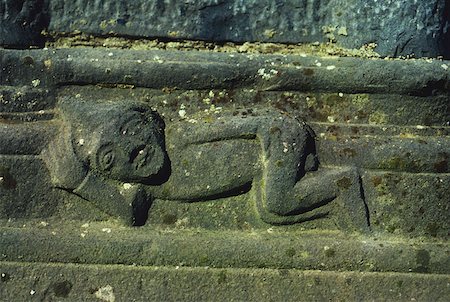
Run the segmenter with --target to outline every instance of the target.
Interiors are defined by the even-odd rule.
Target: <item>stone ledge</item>
[[[394,237],[381,236],[364,237],[360,235],[346,235],[336,231],[287,231],[281,227],[271,227],[266,230],[232,231],[210,231],[199,229],[185,229],[173,227],[164,228],[151,226],[130,229],[113,224],[92,222],[84,225],[80,222],[67,222],[64,228],[56,223],[28,222],[25,228],[1,227],[0,244],[0,256],[6,261],[83,263],[84,264],[118,264],[150,266],[205,266],[221,268],[260,268],[340,270],[346,271],[411,272],[449,274],[450,265],[448,255],[450,246],[444,241],[400,240]]]
[[[0,262],[0,299],[4,301],[62,301],[66,300],[101,301],[272,301],[370,301],[374,300],[417,301],[448,301],[450,297],[449,275],[437,275],[386,273],[306,271],[279,269],[238,269],[234,268],[220,269],[201,267],[142,267],[119,265],[95,265]]]
[[[93,48],[77,48],[73,49],[17,50],[0,49],[0,59],[3,76],[0,80],[0,84],[7,85],[60,86],[73,84],[77,85],[100,84],[118,87],[174,88],[181,89],[233,89],[246,87],[263,91],[302,91],[356,93],[381,93],[422,96],[429,96],[448,93],[450,89],[450,65],[449,61],[429,60],[392,60],[307,56],[295,55],[256,55],[178,51],[151,50],[147,51]]]

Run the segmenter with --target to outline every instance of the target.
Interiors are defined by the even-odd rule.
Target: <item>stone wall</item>
[[[251,41],[283,43],[295,43],[333,42],[347,48],[359,48],[365,44],[375,43],[377,52],[383,56],[393,57],[411,55],[423,57],[449,56],[449,17],[450,5],[444,0],[419,1],[401,0],[378,1],[374,0],[291,0],[287,1],[255,0],[244,1],[238,0],[212,0],[190,1],[163,0],[111,1],[97,0],[93,1],[83,0],[72,1],[56,0],[23,1],[4,0],[0,2],[0,26],[3,30],[0,45],[39,45],[43,40],[38,38],[42,30],[55,34],[64,34],[78,32],[99,36],[104,35],[125,36],[135,38],[185,39],[221,42],[228,41],[239,43]]]
[[[120,1],[0,0],[0,300],[79,301],[232,301],[325,301],[450,301],[450,164],[450,62],[437,56],[449,57],[449,1],[306,0],[302,1],[186,0]],[[422,58],[403,58],[411,54]]]

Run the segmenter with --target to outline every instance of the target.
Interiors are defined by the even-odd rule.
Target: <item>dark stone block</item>
[[[98,35],[113,35],[143,38],[184,39],[205,40],[218,42],[229,41],[240,43],[250,41],[288,43],[304,43],[333,41],[346,48],[358,48],[365,44],[374,43],[378,45],[376,51],[384,56],[401,56],[413,54],[417,57],[435,57],[439,55],[449,56],[449,16],[450,6],[446,0],[418,1],[400,0],[394,1],[360,0],[356,1],[338,0],[285,1],[253,0],[246,1],[228,0],[215,1],[209,0],[191,2],[187,1],[111,1],[98,0],[94,1],[34,0],[19,1],[3,0],[0,3],[0,25],[1,33],[0,44],[9,47],[23,47],[42,44],[43,39],[40,33],[44,28],[55,34],[77,32]]]
[[[70,32],[79,31],[96,35],[114,35],[153,38],[199,39],[218,42],[223,41],[241,42],[252,41],[291,43],[326,42],[330,40],[349,48],[358,48],[367,43],[377,43],[376,51],[385,56],[398,56],[414,54],[418,57],[434,57],[440,55],[448,55],[449,15],[449,3],[444,0],[420,1],[400,0],[394,1],[360,0],[356,1],[338,0],[286,1],[252,0],[246,1],[226,0],[216,1],[206,0],[190,2],[170,1],[83,1],[69,2],[61,0],[54,0],[49,3],[52,18],[48,29],[53,32]]]
[[[2,46],[22,48],[30,46],[38,46],[43,45],[44,41],[43,37],[41,35],[41,31],[47,27],[48,23],[48,16],[46,0],[0,0],[0,45]]]

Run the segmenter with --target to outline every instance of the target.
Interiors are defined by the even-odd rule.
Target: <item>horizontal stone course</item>
[[[1,286],[0,299],[7,301],[18,300],[24,301],[33,300],[55,300],[59,301],[70,300],[95,301],[244,301],[304,301],[321,300],[344,301],[372,300],[419,301],[449,301],[450,291],[447,275],[435,275],[388,273],[335,272],[264,269],[215,269],[203,267],[143,267],[116,265],[101,266],[93,265],[0,262]]]
[[[111,85],[132,85],[136,87],[159,88],[165,87],[183,89],[218,89],[246,87],[266,91],[305,91],[355,93],[383,93],[428,96],[450,92],[450,65],[449,61],[431,60],[392,60],[349,58],[290,55],[255,55],[154,50],[150,51],[137,51],[113,49],[74,48],[76,49],[14,50],[0,50],[0,61],[3,67],[0,85],[35,85],[50,86],[98,84]],[[31,65],[27,63],[30,59],[34,62]]]
[[[400,240],[396,237],[380,236],[364,237],[357,234],[344,234],[334,231],[305,230],[288,232],[279,227],[269,227],[265,230],[227,231],[212,231],[172,226],[154,226],[150,225],[136,229],[127,229],[110,223],[90,222],[71,222],[70,226],[59,227],[55,221],[48,219],[46,227],[39,221],[29,221],[26,227],[20,229],[13,227],[16,222],[9,223],[10,227],[1,227],[0,252],[3,261],[102,264],[118,264],[148,266],[174,266],[181,265],[195,267],[244,268],[310,269],[327,271],[410,272],[441,274],[449,274],[448,244],[440,240],[420,242],[416,240]]]
[[[80,32],[96,35],[115,35],[136,38],[142,37],[149,38],[206,40],[218,42],[231,41],[240,43],[250,41],[294,43],[304,43],[333,41],[345,47],[358,48],[365,44],[374,43],[378,45],[376,51],[385,56],[400,56],[413,54],[418,57],[435,57],[439,55],[449,56],[449,6],[446,0],[419,1],[401,0],[392,1],[362,0],[353,1],[343,0],[291,0],[287,1],[253,0],[210,0],[194,1],[158,0],[150,1],[142,0],[125,2],[117,0],[108,1],[102,0],[89,1],[85,0],[70,1],[58,0],[25,1],[23,5],[14,4],[14,0],[1,0],[0,5],[0,27],[3,33],[0,44],[7,45],[21,45],[38,44],[40,32],[44,29],[56,34]]]

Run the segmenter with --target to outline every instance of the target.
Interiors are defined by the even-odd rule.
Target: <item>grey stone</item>
[[[417,274],[350,272],[307,271],[275,269],[240,269],[236,268],[216,269],[200,267],[190,268],[181,266],[177,269],[158,267],[138,267],[115,265],[100,266],[29,263],[3,263],[0,273],[4,274],[2,285],[1,300],[28,300],[32,299],[49,300],[118,301],[141,301],[145,300],[164,301],[228,301],[232,300],[261,301],[281,300],[286,301],[335,300],[388,300],[405,301],[416,300],[447,301],[450,296],[447,276],[443,275]]]
[[[279,113],[267,111],[255,111],[249,116],[242,114],[225,115],[215,120],[175,123],[166,129],[162,118],[149,107],[142,104],[124,101],[118,102],[95,102],[71,98],[60,100],[58,108],[62,114],[62,127],[39,154],[47,166],[51,179],[51,187],[69,191],[92,203],[102,211],[131,225],[140,225],[145,223],[151,199],[166,199],[182,201],[193,201],[213,199],[244,193],[251,187],[255,188],[258,213],[265,222],[272,224],[288,224],[310,220],[328,215],[321,207],[334,200],[337,196],[345,194],[341,220],[346,222],[344,229],[368,229],[367,212],[358,171],[354,168],[319,170],[313,131],[303,122]],[[17,126],[13,125],[11,130],[19,140],[24,135]],[[7,186],[10,173],[6,169],[2,178]],[[5,212],[6,217],[16,217],[9,211]],[[42,179],[44,186],[48,187],[48,181]],[[13,174],[22,174],[18,170]]]
[[[0,45],[9,47],[26,48],[29,46],[42,46],[46,40],[41,35],[41,31],[47,28],[49,20],[48,17],[47,6],[48,2],[45,0],[0,0]]]
[[[22,229],[23,221],[1,222],[0,251],[4,262],[31,262],[74,263],[97,265],[111,264],[115,263],[150,267],[173,266],[224,268],[253,268],[372,272],[427,273],[431,275],[448,275],[450,271],[450,260],[447,255],[449,247],[446,242],[439,240],[401,240],[397,237],[378,233],[374,236],[366,236],[356,233],[331,232],[315,230],[305,231],[286,230],[286,226],[279,226],[263,229],[232,231],[224,229],[212,231],[203,229],[175,227],[157,228],[148,225],[138,228],[125,228],[113,222],[92,222],[71,221],[62,229],[58,221],[46,219],[44,224],[40,221],[27,221],[29,227]]]
[[[450,223],[448,219],[450,212],[448,193],[449,189],[449,178],[440,176],[444,174],[426,173],[420,174],[373,171],[368,171],[362,178],[364,183],[365,193],[370,211],[371,223],[372,229],[376,232],[386,232],[403,236],[409,236],[413,233],[424,237],[433,238],[437,237],[448,238],[449,236]]]
[[[0,50],[0,300],[37,298],[43,300],[79,299],[128,300],[186,300],[255,299],[262,300],[317,299],[360,300],[419,299],[448,300],[449,252],[449,169],[450,75],[448,60],[388,60],[286,55],[256,55],[227,53],[172,51],[140,51],[96,48],[37,50]]]
[[[449,56],[449,6],[446,0],[420,1],[399,0],[393,1],[360,0],[356,1],[341,0],[263,1],[212,0],[192,1],[134,1],[130,2],[97,0],[93,1],[67,1],[59,0],[37,1],[26,1],[23,6],[11,5],[16,1],[2,0],[0,14],[4,17],[1,26],[3,32],[1,45],[32,45],[40,42],[39,33],[44,28],[55,34],[62,33],[82,32],[94,35],[114,35],[141,38],[188,39],[220,42],[229,41],[240,43],[250,41],[285,43],[304,43],[333,41],[347,48],[358,48],[365,44],[375,43],[379,46],[375,50],[383,56],[404,56],[413,54],[417,57],[435,57],[439,55]]]
[[[408,61],[396,60],[370,59],[308,56],[264,55],[253,56],[221,53],[211,53],[176,51],[131,51],[119,49],[102,49],[76,48],[72,49],[14,51],[0,49],[0,56],[2,71],[1,84],[12,86],[35,85],[37,79],[42,87],[46,87],[97,83],[108,86],[130,85],[135,87],[193,89],[203,90],[210,89],[232,89],[253,87],[263,91],[284,91],[327,92],[351,94],[360,93],[402,95],[402,101],[404,95],[415,96],[441,96],[445,98],[450,90],[449,81],[450,75],[449,62],[436,60],[429,62],[425,60],[412,60]],[[440,102],[439,106],[448,111],[445,99],[432,98],[426,100]],[[35,63],[32,67],[23,61],[29,61],[29,56]],[[45,65],[47,60],[51,60],[51,66]]]
[[[175,51],[139,51],[84,49],[60,50],[4,50],[0,52],[3,71],[2,101],[1,154],[19,161],[34,158],[45,161],[48,170],[43,187],[59,193],[42,204],[55,204],[55,198],[60,200],[50,216],[101,221],[106,216],[120,218],[128,224],[141,225],[147,221],[147,211],[150,206],[148,222],[152,225],[170,225],[182,220],[186,226],[212,228],[226,227],[233,229],[281,224],[301,222],[301,227],[348,230],[363,229],[370,223],[376,231],[416,236],[428,234],[445,238],[448,209],[440,200],[447,193],[440,184],[448,181],[448,170],[449,74],[447,62],[419,60],[401,61],[269,55],[250,57],[244,54],[195,53]],[[429,173],[440,182],[425,178],[428,208],[427,212],[441,228],[412,219],[402,225],[395,222],[425,208],[421,192],[409,195],[415,206],[406,211],[395,211],[379,202],[396,202],[402,198],[397,193],[420,179],[417,173]],[[116,146],[120,152],[126,150],[144,153],[149,139],[159,152],[158,164],[148,166],[152,173],[134,174],[129,155],[117,157],[124,164],[109,167],[110,146]],[[133,124],[131,132],[146,130],[148,138],[138,135],[122,140],[124,123],[134,107],[143,112],[152,112],[153,118]],[[385,173],[398,173],[401,179],[407,179],[400,187],[372,185],[366,170],[379,170]],[[31,217],[48,217],[45,211],[35,209],[16,216],[12,211],[1,214],[6,218]],[[4,173],[15,177],[22,173],[12,169],[5,160]],[[29,176],[29,183],[39,187],[42,178]],[[18,198],[9,190],[10,203]],[[230,207],[220,218],[221,207]],[[313,144],[311,128],[317,133]],[[321,168],[315,172],[318,158]],[[386,207],[391,215],[382,214]],[[383,194],[376,193],[382,187]]]

